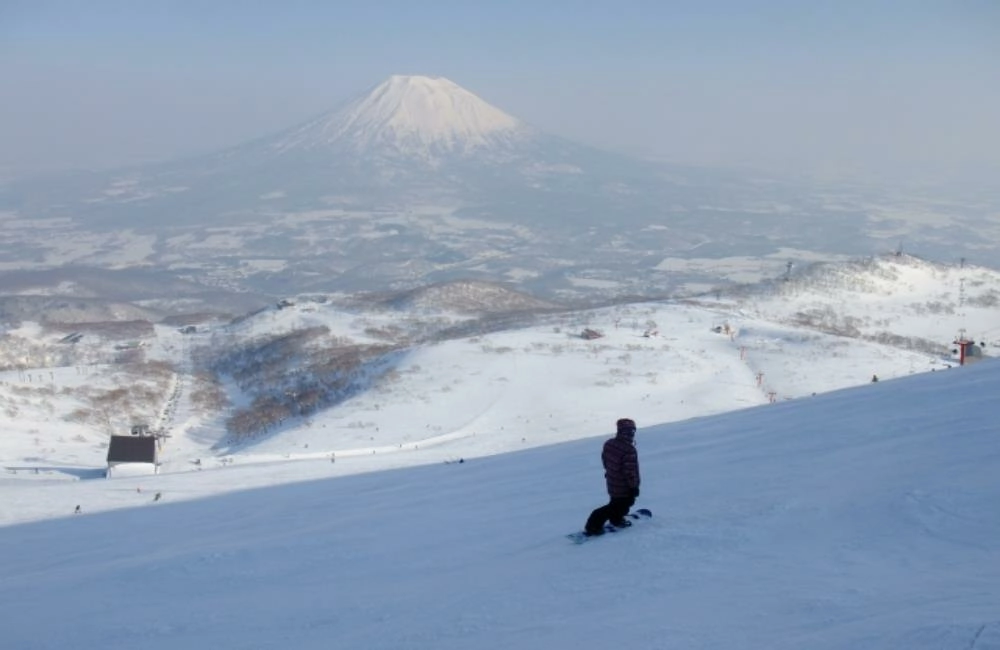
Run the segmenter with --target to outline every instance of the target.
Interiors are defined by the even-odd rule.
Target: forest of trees
[[[333,337],[324,325],[287,333],[259,338],[225,350],[210,360],[209,367],[214,374],[231,377],[250,402],[234,410],[226,421],[227,430],[233,442],[245,440],[270,431],[292,418],[305,417],[346,399],[391,368],[394,355],[401,354],[401,345],[361,345],[346,342]]]

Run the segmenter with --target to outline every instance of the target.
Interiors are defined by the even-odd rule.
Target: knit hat
[[[617,421],[617,434],[625,434],[633,437],[637,428],[634,420],[627,418],[622,418]]]

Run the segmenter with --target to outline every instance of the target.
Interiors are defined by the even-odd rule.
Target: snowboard
[[[618,528],[614,527],[609,522],[604,525],[604,535],[594,535],[588,536],[582,531],[571,533],[567,535],[568,539],[577,544],[581,544],[589,540],[605,537],[609,534],[612,534],[627,530],[632,527]],[[651,519],[652,513],[648,508],[642,508],[628,514],[628,518],[632,521],[634,526],[636,522]]]

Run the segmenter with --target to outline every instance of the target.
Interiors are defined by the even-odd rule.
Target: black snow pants
[[[620,522],[625,519],[630,509],[635,504],[635,498],[630,496],[628,497],[611,497],[609,503],[594,510],[590,515],[585,526],[585,531],[592,533],[596,533],[603,530],[604,523],[609,521],[613,524]]]

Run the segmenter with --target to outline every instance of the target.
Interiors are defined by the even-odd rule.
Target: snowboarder
[[[631,419],[623,418],[616,421],[617,432],[615,437],[608,440],[604,443],[602,451],[602,461],[605,471],[607,489],[610,499],[609,503],[594,510],[590,515],[585,525],[585,535],[601,535],[604,531],[604,524],[609,521],[614,527],[626,527],[632,524],[627,518],[630,509],[639,495],[640,477],[638,459],[635,442],[636,423]]]

